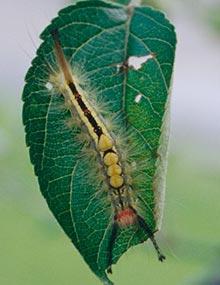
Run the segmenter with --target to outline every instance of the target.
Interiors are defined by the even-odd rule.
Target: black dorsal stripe
[[[73,82],[70,82],[68,85],[72,92],[80,107],[84,114],[87,118],[94,130],[94,131],[97,135],[99,138],[103,133],[101,127],[100,127],[95,119],[92,115],[91,113],[84,102],[83,101],[82,97],[78,92]]]

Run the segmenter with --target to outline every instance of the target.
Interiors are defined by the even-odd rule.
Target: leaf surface
[[[61,44],[66,58],[75,72],[83,74],[81,88],[87,90],[89,100],[90,89],[101,106],[107,104],[107,111],[101,115],[105,122],[115,114],[117,119],[112,119],[117,126],[112,128],[112,133],[117,138],[123,137],[130,149],[129,164],[144,165],[132,173],[134,194],[138,210],[154,232],[158,229],[160,221],[164,188],[164,179],[166,166],[167,126],[167,111],[169,107],[169,92],[174,60],[176,40],[174,29],[163,14],[148,7],[129,7],[97,1],[85,1],[63,9],[41,35],[43,42],[26,76],[26,83],[23,94],[23,122],[25,126],[27,145],[30,149],[30,157],[39,181],[41,191],[54,215],[59,223],[95,274],[106,284],[112,284],[105,271],[109,266],[109,244],[111,239],[114,210],[106,186],[96,173],[100,169],[98,155],[94,157],[89,154],[90,148],[81,135],[86,133],[85,127],[68,123],[73,119],[62,94],[58,89],[52,88],[49,82],[51,74],[58,71],[51,32],[56,28],[59,32]],[[113,263],[117,262],[121,255],[131,247],[144,241],[149,237],[136,225],[119,230],[113,248]],[[137,62],[140,58],[146,59],[138,69],[128,65],[130,57],[135,57]],[[89,81],[90,88],[87,87]]]

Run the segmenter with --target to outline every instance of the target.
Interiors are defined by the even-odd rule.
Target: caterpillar
[[[58,67],[63,76],[63,81],[62,86],[56,86],[61,90],[66,102],[68,103],[72,116],[78,115],[81,122],[86,128],[89,135],[95,146],[96,153],[102,166],[103,173],[106,178],[106,182],[108,186],[108,194],[110,198],[114,215],[113,213],[114,218],[112,222],[112,232],[109,247],[109,264],[112,264],[112,250],[117,234],[118,228],[125,228],[134,225],[136,225],[141,228],[151,240],[157,253],[158,258],[161,262],[165,260],[165,256],[162,254],[149,225],[147,223],[142,216],[138,213],[132,193],[134,191],[132,181],[129,181],[126,176],[124,163],[121,157],[120,151],[116,141],[101,118],[87,98],[78,90],[76,85],[74,82],[74,77],[70,66],[63,52],[59,37],[59,31],[56,29],[51,32],[54,43],[54,51]],[[111,267],[109,267],[107,272],[111,273],[112,271]]]

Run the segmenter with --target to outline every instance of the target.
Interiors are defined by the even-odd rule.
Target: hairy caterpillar
[[[58,30],[51,31],[55,46],[55,51],[57,62],[64,79],[63,85],[60,90],[62,90],[65,99],[68,103],[73,115],[75,110],[86,127],[89,134],[94,142],[97,153],[100,157],[100,161],[103,166],[102,170],[107,178],[108,190],[114,212],[114,221],[112,221],[112,237],[110,241],[110,252],[114,243],[117,232],[117,227],[128,227],[137,223],[142,228],[150,238],[157,252],[159,260],[162,261],[166,258],[160,251],[153,233],[148,225],[135,208],[135,203],[131,193],[133,191],[132,186],[132,182],[127,181],[123,163],[115,141],[104,124],[99,118],[99,116],[95,111],[92,106],[77,89],[76,85],[74,83],[73,75],[64,55],[60,44]],[[111,268],[109,268],[108,272],[111,272]],[[110,260],[111,258],[111,251],[110,253]]]

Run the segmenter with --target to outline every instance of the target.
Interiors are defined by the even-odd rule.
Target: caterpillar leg
[[[151,230],[147,223],[145,221],[141,216],[137,215],[137,219],[140,226],[146,233],[148,235],[152,242],[157,253],[159,261],[163,262],[166,258],[161,252],[161,251],[154,237],[154,235]]]

